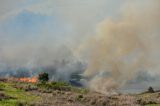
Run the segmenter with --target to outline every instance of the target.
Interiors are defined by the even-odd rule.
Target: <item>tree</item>
[[[48,73],[44,73],[46,72],[39,74],[38,78],[39,82],[47,82],[49,80],[49,76]]]
[[[148,89],[149,94],[150,93],[154,93],[155,92],[153,88],[150,86]]]

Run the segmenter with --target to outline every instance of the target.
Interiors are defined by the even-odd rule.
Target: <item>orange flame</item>
[[[35,83],[38,81],[37,78],[38,77],[27,78],[23,77],[25,78],[19,78],[19,81],[22,82]]]

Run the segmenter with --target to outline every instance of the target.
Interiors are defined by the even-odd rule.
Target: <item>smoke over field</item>
[[[158,47],[159,43],[159,32],[158,28],[160,27],[160,19],[159,21],[160,16],[159,12],[160,8],[160,1],[153,1],[149,1],[141,3],[128,2],[122,13],[119,17],[115,19],[109,18],[103,21],[99,25],[98,23],[97,32],[95,36],[88,39],[80,48],[84,54],[84,55],[88,54],[88,64],[87,68],[84,73],[85,76],[90,78],[87,84],[90,88],[100,92],[104,92],[113,91],[122,87],[129,81],[135,78],[139,71],[146,71],[146,73],[151,72],[149,73],[154,73],[154,69],[158,67],[159,62],[153,57],[158,55],[160,48]]]
[[[144,89],[149,84],[159,88],[160,64],[159,57],[160,59],[160,33],[159,29],[160,25],[160,4],[159,0],[138,0],[130,1],[123,0],[119,2],[116,0],[85,0],[87,1],[71,0],[67,1],[63,0],[50,0],[30,2],[16,0],[19,3],[6,1],[0,1],[0,9],[4,11],[0,11],[0,75],[2,76],[27,77],[34,76],[41,72],[48,72],[51,80],[62,80],[69,81],[72,75],[82,75],[80,83],[93,90],[104,93],[131,88],[134,84],[134,88],[141,86],[137,89]],[[8,4],[13,4],[12,6]]]

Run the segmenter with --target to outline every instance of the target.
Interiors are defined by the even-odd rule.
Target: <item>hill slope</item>
[[[83,88],[77,88],[62,82],[53,82],[41,84],[35,84],[29,83],[1,81],[0,84],[0,106],[160,106],[160,92],[152,93],[147,93],[131,95],[127,95],[121,94],[109,96],[95,92],[93,92]]]

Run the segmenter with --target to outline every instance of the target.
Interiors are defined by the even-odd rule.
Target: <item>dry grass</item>
[[[0,105],[1,106],[160,106],[160,93],[156,92],[157,93],[145,93],[137,95],[123,95],[123,94],[108,96],[96,92],[92,92],[86,89],[73,87],[65,83],[61,82],[54,82],[42,84],[38,84],[22,83],[14,83],[10,84],[6,82],[2,82],[4,83],[0,83],[0,92],[5,92],[5,94],[1,93],[0,94],[0,98],[14,97],[18,98],[15,100],[11,99],[10,100],[5,102],[10,104],[8,105],[1,105],[4,103],[0,102]],[[27,95],[34,95],[34,97],[40,97],[42,98],[37,101],[33,98],[31,99],[27,98]],[[29,104],[25,101],[32,101],[33,103],[34,104]]]

